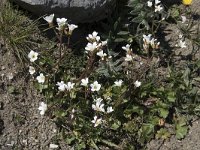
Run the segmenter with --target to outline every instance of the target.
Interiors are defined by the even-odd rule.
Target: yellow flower
[[[192,1],[193,0],[182,0],[183,4],[186,5],[191,5]]]

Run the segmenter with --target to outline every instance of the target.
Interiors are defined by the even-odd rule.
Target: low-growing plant
[[[73,32],[78,26],[68,22],[66,18],[56,18],[56,25],[54,19],[54,14],[44,17],[48,24],[50,29],[54,31],[57,41],[53,48],[48,48],[42,51],[30,50],[28,57],[30,61],[29,72],[37,89],[44,94],[46,101],[40,103],[39,110],[41,115],[49,115],[57,124],[60,129],[62,138],[75,149],[141,149],[153,138],[160,138],[164,140],[168,139],[171,135],[175,135],[179,139],[184,138],[188,131],[188,115],[199,114],[199,97],[200,91],[198,85],[199,62],[191,63],[187,63],[185,68],[181,69],[168,62],[167,67],[162,67],[159,55],[160,43],[156,38],[156,33],[162,22],[166,19],[167,13],[159,0],[152,1],[142,0],[130,0],[128,4],[131,10],[129,15],[130,25],[122,26],[122,30],[118,32],[120,28],[116,30],[118,34],[110,32],[108,39],[102,39],[98,32],[95,31],[86,37],[88,43],[85,48],[79,50],[80,54],[76,55],[70,40]],[[113,42],[121,43],[117,46],[120,50],[112,49]],[[63,39],[68,39],[65,43]],[[163,71],[158,70],[163,68]],[[115,30],[117,25],[115,24]]]

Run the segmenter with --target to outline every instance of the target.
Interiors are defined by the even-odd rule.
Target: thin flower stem
[[[59,61],[60,63],[62,56],[62,39],[63,33],[62,31],[59,38],[60,43],[59,47],[60,45],[59,50],[59,55],[60,53]]]
[[[87,64],[85,68],[85,70],[78,79],[75,80],[75,82],[78,82],[82,79],[89,75],[93,69],[94,59],[95,61],[95,54],[97,53],[94,52],[90,55],[92,56],[88,59]]]
[[[67,47],[65,47],[64,53],[62,56],[62,51],[61,47],[62,43],[62,35],[60,39],[59,37],[60,43],[60,48],[59,46],[60,53],[60,57],[58,61],[55,65],[54,67],[57,67],[60,63],[62,59],[63,59],[67,52],[68,47],[69,49],[70,41],[70,35],[68,38]]]

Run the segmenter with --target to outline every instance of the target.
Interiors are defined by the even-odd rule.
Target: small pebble
[[[13,73],[8,73],[7,77],[8,77],[9,80],[12,80],[14,76],[13,77]]]
[[[12,140],[10,144],[6,144],[7,146],[11,146],[12,147],[13,146],[15,142],[13,141]]]
[[[54,144],[50,144],[49,148],[51,149],[55,149],[58,148],[58,145]]]

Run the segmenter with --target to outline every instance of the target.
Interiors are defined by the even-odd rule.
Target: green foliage
[[[86,149],[90,147],[96,149],[104,149],[104,147],[108,147],[112,149],[124,149],[128,148],[135,149],[139,146],[143,146],[154,137],[166,140],[175,133],[178,139],[184,138],[188,130],[187,118],[183,115],[186,112],[192,114],[199,112],[199,105],[197,106],[199,95],[199,91],[193,81],[197,79],[195,66],[198,64],[192,64],[184,70],[178,70],[172,66],[168,66],[165,72],[166,76],[161,79],[157,71],[159,68],[159,61],[155,61],[159,55],[154,55],[156,49],[152,45],[148,47],[147,51],[142,51],[144,42],[143,35],[151,33],[154,38],[163,20],[162,18],[167,16],[166,12],[155,13],[154,7],[148,9],[147,1],[134,0],[130,0],[128,6],[130,10],[129,17],[130,22],[129,26],[122,25],[120,17],[114,24],[113,30],[108,34],[108,44],[107,48],[101,47],[107,55],[104,57],[95,56],[99,49],[89,52],[83,55],[77,55],[69,48],[71,43],[62,43],[62,37],[70,38],[70,36],[58,32],[60,44],[52,50],[53,54],[46,53],[42,53],[39,63],[42,71],[48,75],[44,85],[38,84],[38,89],[48,98],[49,113],[56,121],[63,131],[63,137],[69,145],[73,145],[77,149]],[[126,52],[135,58],[131,61],[124,61],[123,53],[112,49],[122,42],[132,43],[132,46]],[[110,113],[106,113],[103,111],[96,111],[93,107],[96,98],[102,98],[103,107],[112,106],[114,111]],[[59,91],[56,84],[61,81],[75,83],[75,87],[70,90]],[[91,84],[95,81],[101,82],[101,90],[94,92],[91,89]],[[82,79],[89,78],[89,85],[85,87],[80,85]],[[119,79],[123,79],[122,86],[117,86],[113,83]],[[98,120],[92,123],[94,115],[101,121],[97,124]],[[135,86],[137,80],[141,81],[142,86]],[[172,125],[173,130],[169,131],[167,125]],[[137,51],[132,51],[132,48]],[[102,41],[95,41],[100,43]],[[141,66],[139,62],[143,63]]]
[[[35,48],[37,45],[34,35],[36,34],[36,31],[38,31],[37,26],[37,21],[31,21],[27,19],[28,18],[24,16],[23,13],[9,3],[5,1],[6,2],[3,1],[0,6],[0,38],[3,39],[3,40],[7,47],[9,47],[21,62],[23,65],[22,61],[27,59],[26,58],[27,52],[31,49]]]
[[[39,51],[39,59],[30,65],[36,68],[36,73],[32,76],[37,79],[39,73],[45,74],[45,83],[40,83],[33,81],[36,87],[46,98],[48,105],[48,109],[47,113],[57,124],[61,130],[61,135],[67,144],[71,145],[76,149],[87,149],[91,148],[96,149],[137,149],[145,146],[145,144],[155,137],[163,139],[167,139],[174,134],[180,139],[184,138],[188,131],[188,124],[187,115],[195,114],[199,116],[200,108],[199,101],[200,91],[198,86],[200,81],[198,77],[200,61],[188,63],[183,68],[179,68],[173,64],[169,63],[167,67],[162,65],[159,53],[160,47],[157,40],[155,40],[157,31],[164,22],[163,17],[167,19],[167,13],[164,11],[155,12],[155,5],[151,7],[147,6],[147,0],[129,0],[128,7],[124,6],[129,13],[124,14],[112,23],[113,28],[106,37],[109,43],[105,46],[102,40],[88,38],[89,43],[98,45],[92,50],[84,51],[88,48],[75,50],[70,42],[69,28],[65,24],[65,28],[57,30],[55,25],[49,24],[52,30],[54,30],[58,39],[54,42],[49,42],[46,47],[42,44],[39,46],[44,46],[45,50]],[[29,36],[22,36],[26,33],[30,33],[28,29],[22,33],[19,29],[20,40],[14,36],[14,45],[22,45],[26,43]],[[100,90],[93,90],[92,84],[96,81],[101,85]],[[90,78],[88,85],[82,85],[82,79]],[[102,50],[107,55],[101,56],[96,54]],[[148,36],[148,34],[153,34],[149,38],[145,39],[143,35]],[[120,86],[115,83],[120,80],[123,80]],[[173,12],[174,18],[178,17],[177,12]],[[167,129],[169,124],[173,128],[172,131]],[[114,111],[107,112],[110,106]],[[65,87],[63,91],[61,84],[65,83]],[[13,41],[9,36],[7,41]],[[67,43],[63,42],[63,39],[67,39]],[[166,70],[160,73],[159,69]],[[5,13],[10,16],[10,11]],[[7,22],[3,15],[0,16]],[[66,87],[69,82],[71,87]],[[11,88],[10,93],[15,91]],[[9,18],[7,23],[11,24]],[[3,29],[0,25],[2,34]],[[131,44],[124,47],[127,43]],[[80,52],[77,55],[76,51]]]

